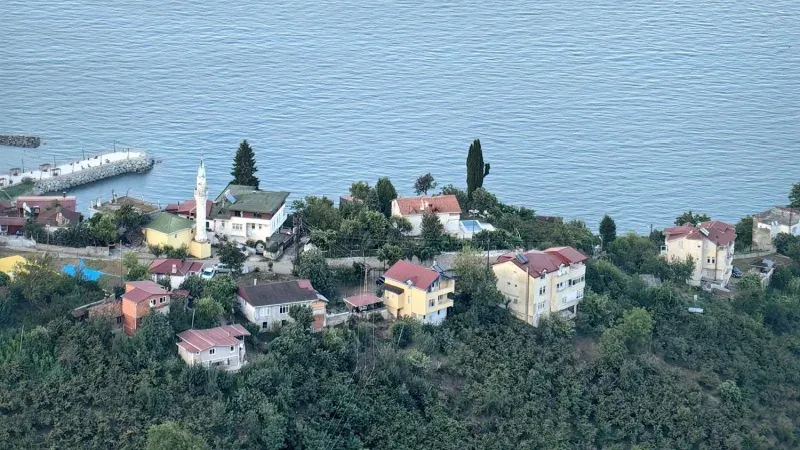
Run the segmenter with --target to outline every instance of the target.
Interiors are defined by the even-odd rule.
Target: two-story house
[[[435,268],[428,268],[402,260],[395,263],[383,276],[383,300],[388,312],[396,318],[405,317],[411,317],[426,323],[438,325],[447,317],[447,309],[453,306],[452,295],[454,291],[455,283],[453,279],[445,275],[441,269]]]
[[[232,324],[209,329],[190,329],[178,334],[181,341],[177,343],[179,356],[189,365],[201,364],[206,367],[217,367],[229,371],[238,371],[245,363],[245,357],[246,351],[243,337],[251,335],[245,328],[238,324]]]
[[[578,305],[584,296],[586,263],[588,257],[572,247],[556,247],[542,251],[512,252],[500,256],[492,267],[497,279],[498,290],[508,299],[508,309],[518,318],[535,327],[541,318],[553,314],[569,317],[576,316]]]
[[[186,278],[192,275],[199,275],[203,268],[203,263],[199,262],[195,262],[177,259],[168,259],[160,258],[153,261],[149,269],[152,281],[158,282],[163,279],[169,279],[171,289],[178,289]]]
[[[249,240],[267,242],[273,234],[277,232],[286,219],[285,202],[290,193],[281,191],[279,192],[265,191],[249,186],[229,184],[219,195],[214,202],[208,217],[214,233],[218,236],[225,236],[230,239],[243,243]]]
[[[773,239],[780,233],[790,234],[796,236],[800,236],[800,209],[794,209],[778,206],[753,216],[752,241],[752,249],[762,251],[774,251]]]
[[[736,234],[734,226],[720,221],[701,222],[695,226],[688,224],[664,229],[665,244],[662,248],[661,254],[671,261],[683,261],[690,258],[694,261],[694,270],[687,283],[694,286],[699,286],[706,284],[712,287],[726,287],[732,273],[734,249]]]
[[[125,282],[125,292],[122,296],[122,305],[123,329],[127,335],[131,335],[135,333],[137,329],[141,327],[142,318],[152,310],[165,314],[169,313],[170,297],[170,293],[157,283],[148,280],[148,281]]]
[[[430,197],[426,196],[418,197],[403,197],[392,200],[391,211],[392,216],[405,218],[411,223],[412,227],[411,236],[417,236],[421,234],[422,230],[422,220],[425,213],[435,214],[439,219],[445,232],[456,235],[460,233],[459,225],[461,210],[457,199],[455,195],[439,195]]]
[[[297,280],[259,284],[255,280],[253,285],[239,286],[237,294],[237,307],[249,321],[260,326],[263,331],[290,322],[289,311],[293,305],[305,306],[313,310],[319,310],[319,304],[328,300],[316,291],[308,280]]]

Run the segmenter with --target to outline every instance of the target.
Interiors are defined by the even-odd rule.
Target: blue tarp
[[[83,279],[89,281],[95,281],[99,279],[103,274],[102,272],[92,269],[86,268],[83,260],[80,260],[77,269],[81,271]],[[62,272],[70,276],[75,276],[76,272],[76,266],[69,264],[62,267]]]

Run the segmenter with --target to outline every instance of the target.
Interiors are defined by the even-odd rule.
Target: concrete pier
[[[27,148],[38,148],[41,143],[41,138],[37,136],[17,135],[0,135],[0,146],[9,146]]]

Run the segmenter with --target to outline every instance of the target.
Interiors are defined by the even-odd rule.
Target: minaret
[[[202,158],[198,169],[196,181],[196,188],[194,192],[194,196],[196,204],[195,211],[195,219],[196,223],[195,230],[195,241],[202,243],[207,242],[206,221],[206,206],[207,198],[206,175],[203,161]]]

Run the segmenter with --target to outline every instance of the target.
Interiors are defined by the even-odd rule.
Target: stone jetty
[[[37,136],[15,135],[0,135],[0,146],[8,146],[28,148],[38,148],[41,143],[41,138]]]
[[[95,155],[84,159],[74,160],[56,165],[47,163],[39,165],[37,170],[23,170],[19,168],[12,168],[7,175],[0,175],[0,188],[16,184],[27,178],[34,181],[34,193],[41,194],[51,192],[61,192],[77,186],[128,173],[141,173],[149,171],[156,161],[144,151],[124,150]]]

